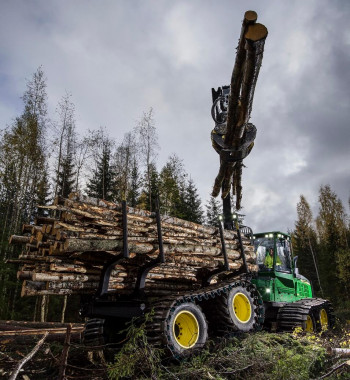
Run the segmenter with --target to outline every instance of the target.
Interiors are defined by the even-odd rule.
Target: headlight
[[[270,288],[266,288],[266,293],[270,293],[271,289],[270,291]]]

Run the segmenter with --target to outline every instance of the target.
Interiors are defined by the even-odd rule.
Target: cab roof
[[[264,235],[264,236],[268,234],[278,235],[279,234],[289,237],[291,237],[290,235],[284,232],[278,231],[268,231],[266,232],[262,232],[254,233],[254,236],[259,236]]]

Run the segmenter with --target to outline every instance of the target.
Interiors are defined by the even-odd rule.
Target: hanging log
[[[250,153],[252,146],[246,148],[246,153],[240,156],[237,152],[243,149],[244,135],[251,113],[255,88],[262,60],[265,40],[268,33],[264,25],[256,23],[257,15],[252,11],[247,11],[245,15],[242,25],[240,37],[233,71],[231,79],[226,124],[226,130],[224,136],[224,148],[231,151],[235,157],[235,161],[228,161],[220,155],[220,166],[219,171],[214,183],[212,194],[214,197],[218,196],[221,190],[223,200],[229,193],[232,182],[234,183],[233,194],[237,196],[237,192],[239,193],[236,199],[236,210],[240,209],[241,193],[241,171],[235,172],[235,165],[242,165],[242,161],[245,156]]]

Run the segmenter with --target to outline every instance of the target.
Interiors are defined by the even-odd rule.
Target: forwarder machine
[[[255,86],[261,63],[264,43],[268,30],[262,25],[256,23],[257,14],[249,10],[244,17],[231,84],[212,91],[213,104],[212,113],[215,125],[211,135],[212,145],[220,156],[220,169],[214,185],[213,197],[222,191],[223,205],[223,214],[217,222],[222,244],[222,266],[215,271],[207,270],[207,275],[203,277],[199,288],[181,292],[171,291],[161,296],[152,296],[152,291],[147,291],[147,276],[152,269],[165,263],[159,209],[155,213],[158,231],[159,255],[157,259],[140,268],[134,291],[128,295],[108,294],[108,284],[115,262],[107,263],[102,273],[99,289],[95,297],[83,305],[82,314],[90,319],[86,323],[84,340],[87,345],[100,345],[112,340],[113,334],[121,330],[124,322],[151,312],[153,319],[147,320],[146,329],[149,341],[166,348],[176,357],[188,356],[205,344],[209,335],[217,335],[235,332],[250,332],[266,328],[289,331],[298,326],[309,332],[330,328],[334,322],[330,301],[314,297],[310,281],[298,273],[297,258],[293,258],[290,235],[277,231],[253,234],[251,229],[240,224],[237,214],[232,213],[230,189],[232,184],[236,198],[236,210],[240,210],[241,190],[241,179],[243,160],[252,150],[257,128],[249,120]],[[225,229],[236,231],[236,241],[240,251],[243,270],[237,271],[230,269],[225,244]],[[245,253],[247,246],[254,244],[257,260],[254,271],[249,270]],[[128,260],[127,241],[127,231],[125,231],[123,260]],[[186,279],[178,278],[185,283]]]

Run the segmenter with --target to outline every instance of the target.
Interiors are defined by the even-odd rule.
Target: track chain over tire
[[[220,296],[218,296],[211,302],[206,301],[204,308],[211,328],[218,334],[228,334],[240,332],[258,331],[262,329],[264,321],[264,307],[263,309],[261,298],[255,286],[249,282],[240,280],[232,283],[233,287],[230,291],[224,293]],[[243,295],[250,304],[250,316],[244,321],[239,320],[235,311],[234,312],[233,298],[236,293]]]
[[[327,300],[319,298],[307,298],[291,303],[285,305],[279,309],[277,317],[278,329],[285,331],[292,331],[295,327],[300,327],[307,331],[307,320],[312,321],[313,326],[312,330],[319,331],[323,328],[330,328],[334,326],[335,320],[331,303]],[[326,324],[329,326],[324,326],[321,315],[326,312]]]
[[[251,293],[254,305],[254,318],[253,329],[258,330],[262,329],[264,318],[264,310],[262,300],[254,285],[246,280],[243,279],[234,281],[224,281],[219,284],[211,285],[203,289],[189,293],[185,292],[181,294],[176,295],[159,299],[152,303],[146,312],[152,312],[153,314],[151,321],[147,322],[146,326],[148,341],[155,346],[167,347],[171,353],[176,358],[182,358],[192,354],[194,350],[200,348],[200,344],[193,349],[179,350],[172,337],[172,327],[171,322],[180,305],[190,303],[203,306],[205,310],[205,315],[210,318],[217,313],[216,304],[210,302],[210,300],[214,301],[229,294],[231,290],[239,286],[243,287]],[[225,326],[228,326],[229,322],[227,319]],[[211,308],[207,306],[211,304]],[[202,345],[205,343],[205,338]]]

